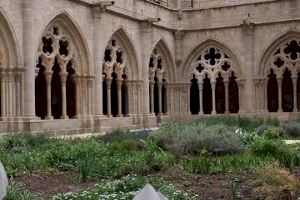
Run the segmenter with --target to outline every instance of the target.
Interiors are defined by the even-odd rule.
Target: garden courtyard
[[[4,166],[10,179],[8,194],[5,200],[100,200],[133,199],[136,193],[147,183],[152,184],[155,188],[171,200],[232,199],[300,199],[300,146],[297,142],[300,137],[300,120],[283,122],[270,118],[266,119],[228,116],[216,116],[205,118],[189,124],[163,124],[156,130],[151,131],[145,130],[132,132],[127,130],[115,130],[103,136],[93,136],[85,138],[55,138],[44,135],[14,134],[5,135],[0,138],[0,159]]]

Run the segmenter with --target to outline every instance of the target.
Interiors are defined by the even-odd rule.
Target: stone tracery
[[[228,87],[231,86],[237,86],[236,80],[237,78],[237,72],[235,64],[229,56],[220,48],[214,45],[208,45],[205,49],[201,51],[197,59],[192,65],[192,71],[191,75],[193,76],[192,84],[190,93],[192,98],[196,100],[191,99],[190,109],[192,114],[204,114],[229,113],[234,113],[238,112],[239,108],[238,95],[238,87]],[[199,94],[199,96],[195,95],[193,94]],[[199,101],[200,103],[194,102]]]
[[[299,81],[300,63],[300,40],[295,38],[290,39],[285,41],[280,46],[275,49],[275,53],[271,54],[266,63],[266,67],[264,72],[264,76],[268,78],[266,88],[267,86],[267,107],[270,112],[288,112],[297,111],[298,109],[300,99],[298,97],[298,91],[297,82]]]
[[[39,46],[38,53],[36,81],[36,114],[43,119],[67,119],[70,117],[72,118],[79,115],[79,106],[75,106],[74,104],[80,104],[76,100],[76,96],[79,95],[79,90],[74,88],[79,87],[79,83],[76,79],[78,75],[76,67],[78,66],[77,61],[78,60],[77,55],[69,37],[58,24],[54,24],[47,29],[43,35]],[[42,104],[46,101],[46,105]],[[44,94],[43,90],[47,91]]]
[[[152,114],[161,115],[166,112],[166,89],[165,68],[165,64],[163,60],[164,59],[157,49],[155,48],[152,53],[151,58],[150,56],[149,68],[150,94],[150,113]]]
[[[123,117],[121,116],[127,115],[127,98],[125,98],[127,93],[126,80],[127,79],[126,72],[127,56],[122,47],[118,43],[116,38],[113,38],[108,44],[105,51],[103,67],[104,84],[103,85],[103,108],[104,113],[109,117],[114,116]]]

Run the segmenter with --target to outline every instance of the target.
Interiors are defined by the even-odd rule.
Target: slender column
[[[267,113],[268,111],[268,88],[267,90],[268,80],[266,79],[263,80],[264,88],[264,93],[266,94],[262,95],[265,97],[264,102],[264,108]]]
[[[155,82],[154,81],[150,81],[150,96],[151,100],[150,98],[151,107],[150,105],[151,109],[151,114],[154,114],[154,86]]]
[[[3,72],[1,72],[1,117],[5,117],[6,115],[6,96],[5,87],[6,89],[5,82],[5,73]]]
[[[105,79],[107,90],[107,117],[111,117],[111,85],[112,79],[110,78],[106,78],[108,79]]]
[[[92,87],[93,81],[92,77],[89,77],[87,81],[88,93],[88,115],[92,115]]]
[[[201,81],[198,80],[199,95],[199,102],[200,108],[199,115],[203,115],[204,114],[203,109],[203,83],[202,79]]]
[[[80,105],[79,107],[80,103],[80,76],[76,74],[77,75],[73,75],[72,74],[75,85],[75,102],[76,100],[75,105],[75,117],[73,118],[78,119],[80,118]]]
[[[160,82],[158,84],[158,94],[159,104],[159,108],[158,115],[162,115],[162,87],[163,83],[161,82]]]
[[[35,50],[34,27],[34,10],[33,12],[34,6],[34,2],[36,1],[30,0],[24,0],[23,3],[23,25],[24,29],[23,36],[23,40],[24,64],[25,72],[24,77],[25,91],[25,116],[31,118],[35,118],[35,78],[34,80],[35,74]]]
[[[212,89],[212,114],[216,114],[216,106],[215,91],[216,81],[214,80],[213,79],[211,83]]]
[[[293,85],[293,103],[294,105],[293,112],[298,112],[297,99],[297,83],[298,77],[296,76],[294,77],[292,77]]]
[[[68,73],[63,72],[58,75],[60,75],[61,83],[62,99],[62,114],[61,119],[68,119],[67,110],[66,95],[66,82],[68,74]]]
[[[225,94],[225,113],[229,113],[229,80],[224,80]]]
[[[20,108],[21,102],[21,89],[20,91],[21,86],[22,74],[18,72],[15,74],[16,88],[16,117],[20,117],[21,115],[20,109],[21,107]]]
[[[53,72],[51,71],[44,71],[44,73],[46,81],[47,102],[47,114],[45,118],[49,120],[52,120],[53,119],[51,107],[51,84],[52,76]]]
[[[102,32],[101,15],[102,12],[100,6],[99,7],[95,6],[92,10],[93,15],[94,31],[94,61],[95,67],[94,65],[95,73],[95,78],[94,85],[95,83],[94,92],[94,101],[95,115],[99,116],[103,115],[103,106],[102,101],[103,103],[102,90],[103,90],[102,85],[103,78],[102,77],[102,65],[103,60],[101,59],[104,54],[103,50],[101,50],[102,46],[102,42],[104,37],[105,32],[103,30]]]
[[[282,78],[279,78],[277,79],[278,83],[278,101],[279,103],[278,108],[279,106],[278,112],[283,112],[282,107]]]
[[[117,79],[117,87],[118,103],[118,112],[117,117],[122,117],[122,86],[123,80],[121,79]]]
[[[12,75],[10,71],[8,74],[7,88],[8,92],[8,97],[7,101],[8,105],[8,113],[7,113],[9,117],[12,117],[13,115],[13,101],[12,86]]]

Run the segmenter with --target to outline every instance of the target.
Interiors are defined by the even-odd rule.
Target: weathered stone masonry
[[[101,1],[83,0],[0,0],[0,133],[20,131],[43,132],[51,134],[65,134],[101,132],[120,127],[137,129],[154,126],[161,122],[188,121],[211,115],[259,115],[263,117],[273,116],[284,120],[297,117],[300,109],[300,23],[300,0],[254,0],[229,1],[213,0],[209,1],[195,0],[115,0],[114,6],[105,6]]]

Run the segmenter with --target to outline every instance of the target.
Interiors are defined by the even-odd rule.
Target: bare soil
[[[53,174],[45,173],[41,173],[37,175],[27,175],[27,174],[20,177],[15,178],[14,181],[22,184],[29,191],[43,198],[48,199],[55,195],[55,194],[69,192],[74,192],[82,190],[86,188],[93,187],[97,182],[93,181],[83,182],[79,182],[75,177],[70,174],[64,173],[57,173]]]
[[[177,167],[172,167],[160,173],[152,174],[151,177],[156,178],[162,178],[178,187],[178,188],[191,194],[199,196],[199,200],[204,199],[202,200],[224,199],[229,200],[233,199],[233,193],[236,193],[238,199],[249,200],[254,198],[257,199],[265,199],[260,195],[255,193],[250,185],[258,177],[253,173],[245,172],[237,173],[215,174],[193,174],[181,169]],[[100,181],[79,182],[75,177],[70,174],[62,173],[57,173],[51,174],[45,173],[41,173],[38,175],[24,175],[13,180],[24,185],[27,190],[43,198],[48,199],[54,195],[59,193],[74,192],[88,188],[100,183]],[[295,168],[293,172],[300,181],[300,168]]]

